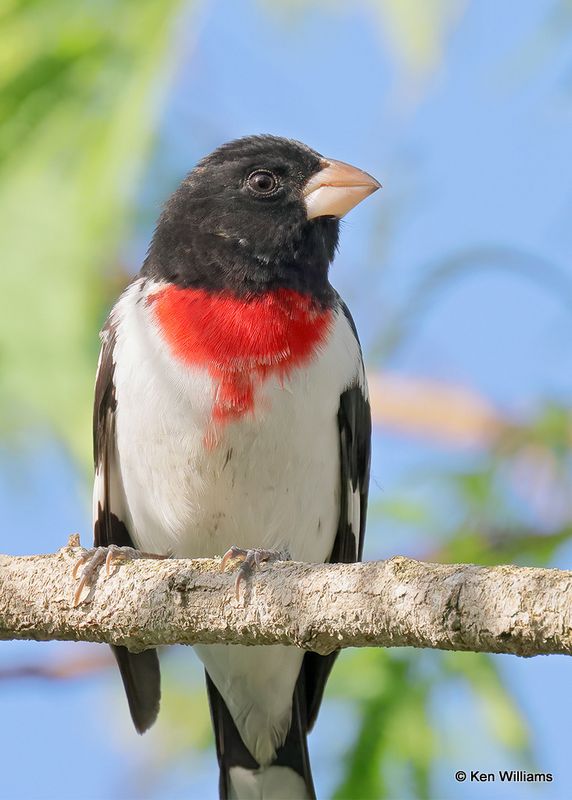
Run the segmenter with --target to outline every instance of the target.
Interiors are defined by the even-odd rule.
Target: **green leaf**
[[[85,464],[89,460],[91,401],[98,346],[97,333],[110,299],[106,290],[106,276],[116,271],[117,249],[128,224],[128,210],[153,134],[159,105],[173,61],[167,54],[179,0],[110,0],[97,4],[72,0],[52,0],[48,3],[20,1],[9,4],[3,15],[0,39],[1,69],[0,144],[0,213],[3,247],[3,281],[0,304],[0,416],[3,435],[35,426],[51,427]]]

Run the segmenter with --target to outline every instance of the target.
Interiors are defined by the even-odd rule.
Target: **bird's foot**
[[[255,549],[245,549],[239,548],[233,545],[227,550],[222,559],[220,568],[223,572],[229,560],[240,560],[241,563],[238,569],[235,581],[235,592],[237,600],[240,598],[240,585],[243,580],[247,580],[255,570],[259,568],[262,563],[271,563],[275,561],[286,561],[291,559],[290,554],[285,550],[253,548]]]
[[[78,607],[84,587],[91,585],[100,567],[105,563],[106,575],[110,575],[115,562],[144,558],[155,559],[165,559],[170,556],[143,552],[128,546],[121,547],[113,544],[111,545],[91,548],[85,551],[81,557],[75,563],[72,572],[72,577],[76,579],[81,568],[80,578],[73,599],[73,606]]]

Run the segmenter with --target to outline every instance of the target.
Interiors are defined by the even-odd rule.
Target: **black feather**
[[[160,667],[156,649],[151,649],[138,653],[132,653],[124,646],[112,646],[112,650],[117,661],[125,690],[132,719],[138,733],[142,735],[155,721],[159,712],[160,700]]]
[[[228,800],[230,793],[230,781],[229,772],[231,767],[238,766],[253,770],[257,770],[260,766],[250,753],[243,742],[230,713],[222,697],[206,671],[205,671],[208,699],[215,738],[217,757],[219,765],[219,793],[221,800]]]

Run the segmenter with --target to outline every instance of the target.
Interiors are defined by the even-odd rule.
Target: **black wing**
[[[127,519],[126,506],[117,455],[115,432],[116,404],[114,372],[115,325],[109,320],[102,332],[102,346],[96,381],[93,423],[94,460],[95,464],[94,507],[94,546],[107,546],[111,544],[122,546],[134,546],[124,520]],[[154,649],[135,654],[122,646],[111,646],[118,664],[125,689],[132,718],[138,732],[142,733],[152,725],[158,714],[160,699],[160,674],[158,656]]]
[[[371,415],[363,362],[360,366],[361,373],[340,397],[338,416],[340,466],[340,511],[337,534],[329,561],[347,563],[361,560],[365,533],[370,467],[371,439]],[[305,678],[308,731],[313,726],[319,710],[326,682],[337,656],[337,652],[324,656],[309,651],[304,658],[303,667]],[[340,299],[340,305],[356,338],[358,338],[354,322],[345,304]]]

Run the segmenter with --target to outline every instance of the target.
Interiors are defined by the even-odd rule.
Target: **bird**
[[[352,315],[328,278],[338,244],[341,217],[381,186],[371,175],[346,163],[325,157],[297,140],[254,134],[224,144],[199,161],[164,205],[140,271],[115,303],[103,328],[96,381],[93,423],[95,474],[93,500],[94,546],[76,563],[76,604],[101,565],[125,558],[190,558],[224,556],[223,563],[238,561],[235,590],[263,565],[284,558],[310,563],[353,562],[362,558],[370,467],[371,416],[362,352]],[[204,666],[220,775],[219,797],[261,800],[315,798],[306,737],[315,721],[336,653],[325,656],[288,646],[251,646],[212,644],[194,646]],[[142,734],[156,721],[160,702],[160,670],[156,649],[135,653],[113,645],[135,729]]]

